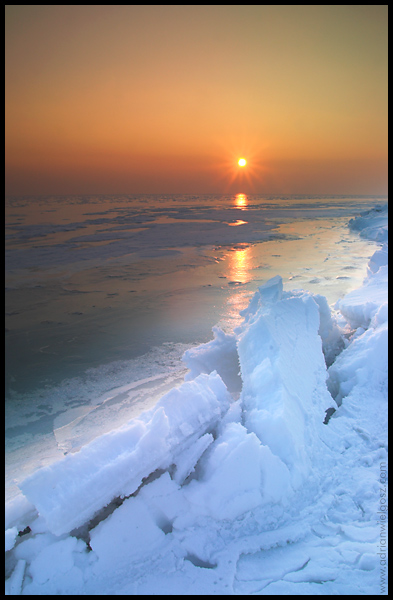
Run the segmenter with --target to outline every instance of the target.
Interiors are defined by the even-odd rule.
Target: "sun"
[[[215,167],[217,170],[217,182],[225,191],[230,190],[236,193],[240,190],[245,193],[255,193],[262,180],[262,174],[266,169],[262,160],[262,150],[255,148],[249,144],[242,144],[235,140],[229,150],[223,142],[217,150],[217,161]]]

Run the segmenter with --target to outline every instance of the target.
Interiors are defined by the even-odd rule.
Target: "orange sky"
[[[151,193],[213,193],[236,192],[314,194],[387,194],[387,5],[204,6],[60,5],[7,5],[6,12],[5,129],[6,194]],[[249,161],[243,170],[236,165],[241,155]]]

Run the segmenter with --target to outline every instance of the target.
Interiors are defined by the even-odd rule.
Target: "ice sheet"
[[[387,246],[373,255],[362,287],[342,300],[341,314],[329,313],[327,301],[309,292],[287,290],[277,275],[257,289],[242,316],[243,321],[231,335],[216,329],[214,340],[186,353],[186,362],[192,368],[187,382],[167,393],[151,410],[85,445],[82,449],[32,474],[19,485],[28,498],[17,497],[7,506],[6,541],[8,551],[6,593],[43,594],[190,594],[237,594],[350,595],[384,593],[386,567],[387,389]],[[374,305],[367,321],[355,330],[345,318],[345,309],[363,316],[371,293]],[[242,387],[231,396],[224,382],[236,360],[240,367]],[[14,535],[28,524],[32,529],[20,538]],[[327,408],[335,408],[327,422],[324,418]],[[334,346],[339,331],[344,344]],[[68,423],[58,416],[59,430]],[[331,352],[327,368],[326,351]]]
[[[74,451],[84,444],[153,405],[170,386],[183,380],[184,369],[180,359],[185,349],[211,338],[211,328],[216,322],[228,336],[243,321],[238,312],[246,307],[256,288],[276,273],[282,273],[284,289],[297,287],[328,296],[329,304],[335,301],[347,290],[360,284],[366,273],[365,257],[374,251],[375,245],[348,231],[346,219],[298,221],[299,239],[294,239],[293,223],[279,225],[280,238],[258,244],[207,247],[199,250],[199,258],[205,262],[198,267],[191,250],[182,256],[183,268],[172,274],[170,263],[165,274],[157,273],[157,264],[149,276],[140,277],[140,283],[145,289],[144,295],[127,293],[129,266],[118,264],[107,271],[108,291],[116,288],[118,295],[106,300],[112,303],[119,302],[119,306],[91,317],[89,282],[86,271],[67,284],[65,298],[69,312],[82,311],[82,315],[70,315],[63,327],[67,337],[53,340],[47,335],[53,324],[42,324],[44,340],[33,337],[34,342],[43,346],[31,366],[18,345],[18,364],[29,386],[33,384],[40,360],[45,369],[59,369],[59,378],[65,380],[56,386],[50,385],[22,394],[14,394],[6,404],[7,498],[16,493],[14,479],[19,481],[30,471],[56,460],[65,452]],[[131,352],[135,344],[140,348],[150,337],[153,348],[143,345],[143,355],[129,360],[110,360]],[[225,381],[233,392],[241,385],[234,371]],[[92,408],[106,394],[114,397],[103,406]],[[131,306],[122,305],[119,299],[136,296]],[[79,376],[67,379],[70,367]],[[97,332],[106,343],[100,348]],[[343,279],[335,277],[337,273],[349,274]],[[116,342],[114,356],[111,349],[112,340]],[[352,269],[346,269],[349,255]],[[334,339],[330,343],[334,355]],[[112,388],[120,388],[113,396]],[[87,336],[90,326],[93,337]],[[131,386],[128,392],[122,386]]]

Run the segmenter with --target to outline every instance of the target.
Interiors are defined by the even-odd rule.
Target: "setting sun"
[[[238,165],[241,167],[244,167],[247,163],[246,159],[242,158],[241,157],[238,161]]]

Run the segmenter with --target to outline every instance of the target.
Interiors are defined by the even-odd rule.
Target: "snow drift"
[[[376,550],[379,464],[386,459],[387,391],[387,245],[373,255],[363,287],[342,299],[336,307],[342,312],[338,323],[323,297],[299,291],[285,292],[279,275],[260,287],[243,313],[244,323],[230,336],[215,327],[213,340],[185,353],[184,360],[190,370],[183,385],[171,391],[151,410],[27,478],[20,486],[26,499],[9,514],[6,535],[10,577],[6,584],[6,593],[43,594],[298,594],[341,594],[376,593],[378,556]],[[32,532],[18,540],[17,532],[28,524]],[[328,421],[324,418],[328,409],[336,410]],[[370,227],[371,215],[367,216],[364,227]],[[112,503],[110,512],[101,510]]]

